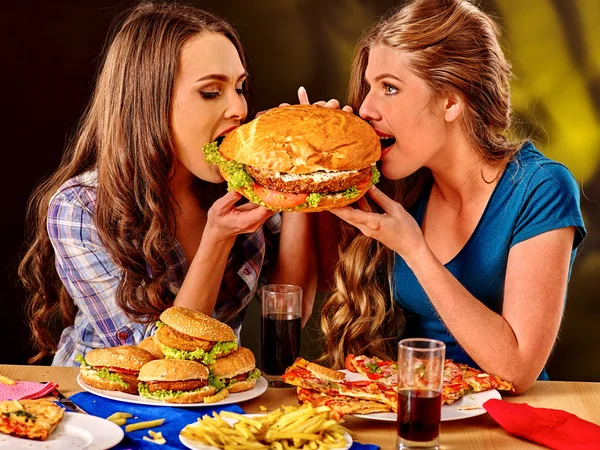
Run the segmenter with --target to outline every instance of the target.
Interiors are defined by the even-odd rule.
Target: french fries
[[[132,414],[124,412],[116,412],[114,413],[108,417],[106,419],[120,426],[125,425],[128,419],[132,417],[133,417]]]
[[[319,450],[340,449],[346,446],[345,433],[349,433],[347,429],[340,425],[332,416],[333,411],[327,406],[314,407],[308,404],[297,407],[283,407],[263,416],[251,417],[230,412],[223,411],[217,415],[214,411],[212,416],[205,415],[196,423],[188,425],[181,431],[181,435],[204,444],[226,450],[254,450],[258,449],[281,450],[301,449],[306,450]],[[231,425],[224,419],[229,419],[236,422]]]
[[[161,445],[165,444],[167,440],[163,437],[162,432],[154,432],[153,430],[149,430],[148,433],[150,437],[146,436],[143,436],[142,439],[151,442]]]
[[[221,390],[216,394],[212,396],[208,396],[203,398],[203,402],[209,404],[218,402],[228,397],[229,393],[228,388],[227,390],[226,388]]]
[[[144,421],[131,424],[128,424],[125,429],[126,432],[130,432],[135,431],[142,429],[148,428],[157,427],[163,424],[165,420],[166,419],[163,418],[159,419],[147,421]]]
[[[7,377],[0,375],[0,383],[7,385],[15,385],[15,381]]]

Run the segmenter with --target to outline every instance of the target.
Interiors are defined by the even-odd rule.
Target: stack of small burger
[[[117,390],[168,403],[212,403],[224,398],[230,393],[245,391],[253,388],[261,374],[255,365],[255,357],[249,349],[237,346],[234,332],[228,325],[199,312],[186,308],[175,306],[164,311],[160,317],[159,327],[155,335],[140,342],[139,347],[123,346],[90,351],[85,358],[78,356],[77,360],[81,363],[80,371],[85,382],[94,387],[106,390]]]
[[[141,396],[171,403],[188,403],[216,401],[226,397],[229,392],[239,392],[251,389],[260,375],[260,371],[255,368],[255,358],[251,351],[245,348],[238,347],[234,332],[228,325],[199,312],[175,305],[161,313],[159,327],[154,337],[155,347],[164,354],[165,359],[153,361],[142,368],[139,378],[141,382],[139,392]]]
[[[223,357],[235,351],[238,347],[234,332],[228,325],[197,311],[178,306],[174,306],[165,310],[160,316],[159,328],[154,336],[155,342],[166,358],[192,360],[208,364],[214,363],[217,358]]]

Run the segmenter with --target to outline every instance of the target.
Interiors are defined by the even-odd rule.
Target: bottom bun
[[[275,211],[315,212],[318,212],[343,207],[355,202],[367,193],[372,183],[366,183],[368,184],[358,191],[358,195],[351,198],[346,198],[340,193],[324,194],[315,208],[310,206],[291,208],[281,208],[264,203],[262,200],[258,204],[255,196],[251,195],[245,191],[253,189],[251,187],[236,189],[240,194],[247,198],[250,202],[255,203]],[[229,182],[231,177],[223,170],[219,167],[220,172],[224,179]]]
[[[127,382],[128,386],[127,388],[124,387],[116,381],[112,381],[106,380],[95,375],[89,370],[79,370],[83,380],[89,385],[95,388],[103,390],[116,391],[137,395],[138,393],[138,383]]]
[[[227,389],[231,393],[241,392],[246,391],[253,388],[254,387],[256,383],[256,379],[251,379],[253,380],[248,380],[236,382],[232,386]]]
[[[200,391],[185,393],[177,397],[167,397],[162,400],[168,403],[186,404],[195,403],[199,403],[203,402],[204,397],[210,396],[214,395],[216,391],[214,387],[210,387]]]

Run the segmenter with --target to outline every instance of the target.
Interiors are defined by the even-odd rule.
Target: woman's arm
[[[549,356],[557,336],[563,312],[574,233],[574,227],[567,227],[544,233],[515,245],[510,251],[506,276],[502,316],[496,313],[472,296],[436,258],[425,244],[418,253],[404,259],[414,273],[445,324],[463,348],[481,368],[513,382],[517,393],[525,391],[538,377]]]
[[[240,199],[241,195],[234,191],[230,191],[216,202],[209,210],[207,221],[198,249],[189,267],[184,281],[175,299],[173,304],[196,310],[209,315],[213,313],[227,262],[231,249],[238,234],[254,232],[260,228],[268,218],[272,216],[273,212],[265,208],[249,203],[237,208],[233,205]]]
[[[116,303],[116,293],[121,277],[121,273],[108,254],[100,239],[90,211],[73,191],[66,191],[52,198],[49,207],[47,221],[47,230],[55,253],[56,269],[60,278],[79,311],[94,330],[94,334],[88,332],[83,336],[74,336],[76,348],[80,351],[93,348],[126,345],[135,345],[154,331],[154,324],[140,324],[132,321]],[[86,326],[80,322],[80,328]]]
[[[282,222],[278,254],[271,277],[270,282],[275,283],[294,284],[303,288],[302,327],[306,324],[312,312],[317,282],[317,258],[314,234],[314,214],[286,212],[282,214]]]
[[[495,313],[470,294],[460,283],[438,260],[429,248],[417,223],[403,208],[376,188],[372,188],[370,192],[374,199],[388,214],[375,214],[349,208],[342,208],[333,212],[359,229],[366,235],[378,240],[392,249],[402,257],[415,275],[446,326],[464,349],[481,368],[514,383],[517,392],[523,392],[533,383],[544,367],[556,338],[562,314],[574,237],[574,227],[567,226],[543,233],[525,240],[513,246],[509,254],[502,315]]]

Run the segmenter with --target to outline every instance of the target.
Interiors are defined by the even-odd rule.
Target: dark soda
[[[441,393],[430,390],[400,390],[398,398],[398,435],[403,439],[418,442],[428,442],[433,440],[438,436],[439,432],[441,416]]]
[[[301,318],[297,315],[286,313],[277,314],[277,313],[261,316],[262,336],[261,342],[262,346],[261,351],[261,368],[266,374],[273,375],[282,375],[287,367],[291,366],[300,353]]]

